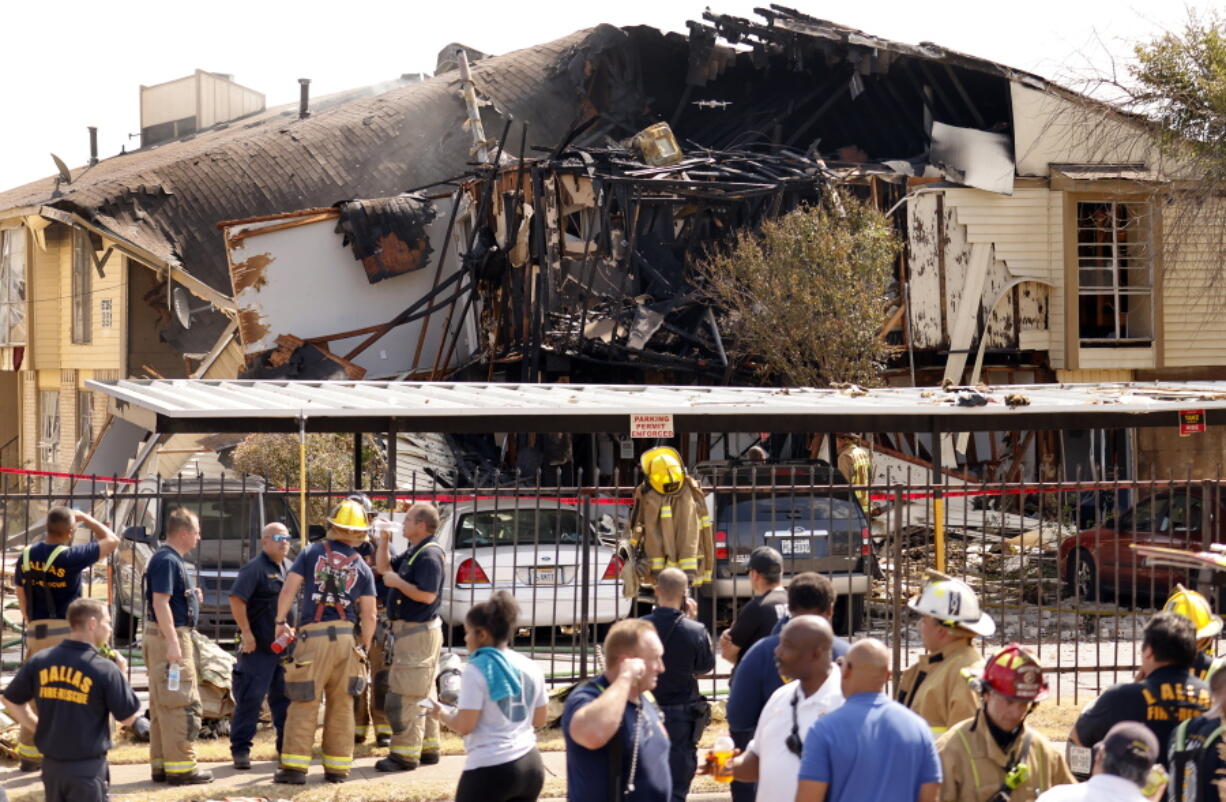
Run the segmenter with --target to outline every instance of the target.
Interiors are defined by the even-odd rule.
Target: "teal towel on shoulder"
[[[481,671],[486,680],[491,700],[498,701],[504,698],[518,696],[522,693],[521,672],[513,666],[503,652],[492,647],[482,647],[470,656],[470,663]]]

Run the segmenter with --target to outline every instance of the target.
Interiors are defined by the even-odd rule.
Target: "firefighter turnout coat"
[[[659,494],[646,481],[636,489],[630,523],[632,543],[648,557],[651,578],[666,567],[678,567],[690,577],[692,586],[698,586],[712,579],[714,567],[714,546],[712,521],[707,511],[705,495],[696,481],[691,476],[686,476],[679,491],[671,494]]]
[[[935,736],[941,735],[954,725],[975,715],[979,706],[979,701],[962,669],[981,669],[984,660],[968,638],[949,644],[938,652],[923,655],[918,662],[906,670],[900,678],[897,700],[926,720]]]
[[[937,740],[937,745],[942,767],[941,802],[990,802],[998,793],[1006,792],[1009,802],[1032,802],[1042,793],[1057,785],[1076,783],[1064,759],[1064,755],[1042,735],[1025,724],[1006,754],[992,736],[986,720],[986,711],[981,708],[975,716],[954,726]],[[1011,791],[1005,786],[1008,770],[1025,765],[1014,774],[1019,778]]]

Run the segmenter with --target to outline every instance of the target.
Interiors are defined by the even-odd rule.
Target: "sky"
[[[53,174],[52,152],[73,168],[88,161],[88,126],[98,126],[101,157],[139,146],[139,88],[192,74],[196,68],[233,75],[236,82],[265,93],[269,107],[298,100],[298,78],[311,78],[311,93],[318,95],[393,79],[404,73],[433,72],[439,50],[456,41],[492,55],[529,47],[596,24],[647,25],[684,33],[687,20],[699,20],[708,1],[713,11],[747,17],[766,3],[741,0],[617,0],[611,3],[541,0],[530,2],[390,2],[375,0],[358,5],[310,0],[291,2],[215,0],[205,3],[128,0],[124,3],[63,0],[52,4],[6,4],[2,24],[6,34],[0,56],[6,114],[0,117],[0,191]],[[1113,0],[1109,3],[1050,0],[998,3],[981,0],[858,0],[852,4],[791,1],[784,3],[806,13],[890,39],[916,44],[925,40],[1073,85],[1090,72],[1118,69],[1130,52],[1129,43],[1182,27],[1189,9],[1183,0]]]

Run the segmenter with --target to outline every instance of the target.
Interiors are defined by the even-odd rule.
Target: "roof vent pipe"
[[[309,86],[312,79],[306,78],[298,79],[300,86],[299,119],[305,119],[310,116],[309,105]]]
[[[90,154],[89,165],[96,165],[98,161],[97,132],[97,127],[92,126],[88,126],[90,145]]]

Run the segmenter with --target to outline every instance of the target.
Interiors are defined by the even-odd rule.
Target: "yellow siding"
[[[1061,383],[1116,383],[1133,381],[1133,371],[1125,369],[1082,369],[1080,370],[1056,370],[1057,381]]]
[[[1220,231],[1226,215],[1226,203],[1220,202],[1215,206],[1198,207],[1191,213],[1188,206],[1177,202],[1165,207],[1164,222],[1163,322],[1165,341],[1165,366],[1170,367],[1226,366],[1226,315],[1222,312],[1226,291],[1222,246],[1226,241]]]
[[[61,313],[64,323],[61,328],[61,365],[65,368],[98,370],[117,369],[122,366],[124,351],[125,309],[127,260],[114,252],[104,267],[105,277],[100,277],[91,265],[91,291],[90,308],[92,339],[90,344],[73,344],[72,339],[72,247],[63,248],[64,256],[61,261],[61,285],[64,289],[61,301]],[[109,300],[111,305],[111,326],[103,329],[102,300]],[[103,252],[95,254],[100,260]]]
[[[71,242],[65,227],[55,225],[45,231],[46,251],[40,249],[31,237],[27,252],[28,256],[29,310],[31,342],[27,368],[41,370],[58,370],[61,353],[61,255],[66,243]]]

